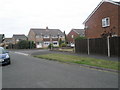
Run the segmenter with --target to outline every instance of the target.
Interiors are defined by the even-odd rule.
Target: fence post
[[[90,54],[89,47],[89,37],[87,40],[88,52],[88,56]]]
[[[108,57],[110,57],[110,37],[108,35],[107,39],[107,43],[108,51]]]

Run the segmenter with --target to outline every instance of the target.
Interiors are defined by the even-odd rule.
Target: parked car
[[[11,63],[10,58],[9,52],[4,49],[3,47],[0,47],[0,65],[6,65]]]
[[[75,46],[74,42],[73,44],[72,42],[70,45],[71,48],[74,48]]]

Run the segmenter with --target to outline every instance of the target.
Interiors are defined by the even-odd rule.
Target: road
[[[2,87],[5,88],[118,88],[118,75],[117,73],[101,71],[96,70],[88,68],[82,67],[79,66],[81,65],[68,64],[55,61],[50,61],[48,60],[35,58],[26,54],[24,54],[19,51],[12,51],[11,53],[10,51],[12,65],[3,66],[2,69]]]

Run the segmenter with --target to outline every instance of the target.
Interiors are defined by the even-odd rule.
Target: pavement
[[[11,65],[9,65],[2,67],[2,87],[5,88],[118,88],[118,75],[117,73],[109,72],[93,69],[82,67],[78,65],[62,63],[61,62],[51,61],[48,60],[35,58],[29,55],[43,54],[52,53],[52,51],[44,50],[17,50],[15,51],[10,51],[11,59]],[[53,53],[55,53],[54,51]],[[59,53],[61,53],[60,51]]]

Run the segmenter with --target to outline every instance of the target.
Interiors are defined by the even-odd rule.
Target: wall
[[[72,30],[71,30],[69,34],[67,36],[68,43],[73,42],[74,42],[74,39],[75,38],[79,36],[79,34],[78,34]],[[73,34],[74,36],[74,37],[73,39],[72,36]]]
[[[76,53],[83,53],[96,55],[95,54],[101,55],[108,56],[108,53],[110,53],[110,56],[119,56],[120,58],[120,46],[119,48],[120,44],[120,37],[111,37],[109,38],[109,42],[108,44],[108,39],[106,38],[99,38],[89,39],[77,40],[75,42],[75,49]],[[110,47],[110,48],[107,47],[111,46]],[[87,41],[89,40],[89,42]]]
[[[87,28],[85,32],[86,37],[91,38],[100,38],[102,33],[105,31],[108,32],[112,29],[112,31],[116,33],[117,35],[118,33],[118,5],[116,5],[106,2],[104,2],[99,8],[89,19],[85,24],[85,26],[88,26],[88,30]],[[103,28],[102,25],[102,19],[106,17],[110,17],[110,26],[106,28]],[[120,33],[119,34],[120,36]]]
[[[36,42],[35,35],[35,33],[31,30],[30,29],[28,36],[28,40],[30,40]]]

